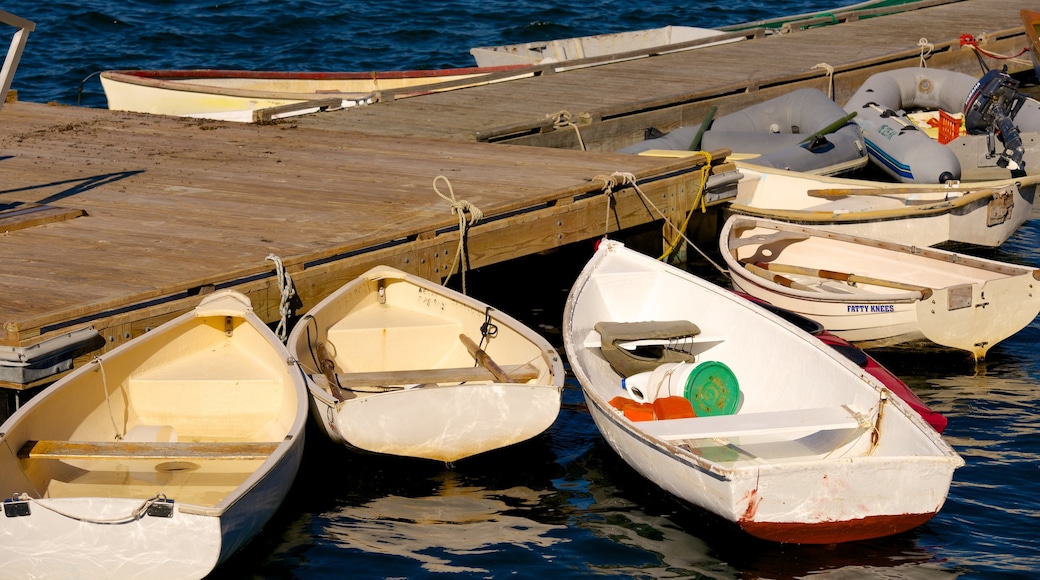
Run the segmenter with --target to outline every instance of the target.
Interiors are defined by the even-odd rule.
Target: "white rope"
[[[828,97],[833,100],[834,78],[834,67],[826,63],[819,63],[811,68],[813,69],[824,69],[828,78]]]
[[[31,497],[24,493],[14,495],[13,500],[30,502],[38,506],[61,516],[74,520],[82,522],[103,525],[112,525],[129,523],[142,518],[146,513],[149,507],[155,503],[167,500],[166,496],[161,493],[146,500],[142,504],[125,516],[121,516],[113,518],[90,518],[79,516],[64,512],[45,502]]]
[[[290,312],[290,300],[295,294],[294,285],[290,275],[285,270],[282,261],[279,257],[272,253],[264,259],[274,262],[278,278],[278,282],[280,293],[280,303],[279,308],[280,316],[280,320],[276,330],[276,334],[283,343],[287,340],[287,323]]]
[[[574,122],[573,124],[571,115],[567,110],[562,110],[552,115],[547,116],[553,120],[553,129],[561,129],[569,127],[573,128],[576,134],[582,151],[587,151],[586,146],[583,140],[578,127]]]
[[[918,42],[918,46],[920,47],[920,67],[925,68],[927,67],[926,60],[927,57],[930,56],[934,48],[934,45],[928,42],[927,38],[921,37]]]
[[[483,217],[482,211],[471,203],[465,200],[457,200],[450,182],[444,175],[438,175],[433,181],[434,192],[450,203],[452,213],[457,215],[459,219],[459,242],[453,262],[443,283],[446,287],[450,278],[454,274],[456,266],[460,267],[463,294],[467,293],[464,254],[468,228],[479,222]],[[449,197],[443,194],[438,187],[438,180],[443,180],[448,187]],[[465,217],[468,211],[470,218]]]
[[[98,365],[102,380],[102,386],[110,419],[113,427],[115,440],[120,440],[124,437],[120,432],[115,419],[109,395],[107,384],[107,378],[101,358],[95,356],[91,362]]]

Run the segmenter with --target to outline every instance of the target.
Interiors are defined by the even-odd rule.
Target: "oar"
[[[514,383],[513,379],[485,352],[481,349],[470,338],[463,334],[458,335],[470,354],[476,361],[487,369],[498,381],[504,383]]]
[[[827,279],[892,288],[901,290],[912,291],[920,293],[922,299],[927,299],[933,294],[930,288],[917,286],[900,282],[853,274],[784,264],[759,262],[756,266],[769,271],[812,276],[823,279]]]
[[[771,273],[766,269],[751,263],[744,263],[745,269],[759,276],[782,286],[794,289],[805,291],[815,292],[816,290],[810,287],[780,275]]]
[[[826,126],[820,130],[810,135],[799,143],[799,145],[809,143],[815,139],[831,133],[839,129],[849,123],[854,118],[858,115],[855,111],[846,115]]]
[[[713,121],[717,110],[717,106],[712,106],[709,110],[705,118],[700,125],[696,134],[688,149],[691,151],[695,151],[699,150],[704,132],[706,131]]]

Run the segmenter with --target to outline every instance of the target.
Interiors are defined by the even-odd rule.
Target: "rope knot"
[[[468,228],[478,223],[483,217],[483,212],[473,204],[465,200],[457,200],[450,182],[445,176],[439,175],[433,179],[433,190],[443,199],[451,203],[451,213],[459,216],[459,243],[453,263],[443,283],[445,286],[455,271],[456,266],[460,266],[462,278],[462,292],[466,295],[465,264],[466,266],[465,251]],[[446,183],[449,195],[442,194],[437,183],[442,180]],[[468,212],[469,218],[465,217]]]
[[[573,128],[577,136],[581,150],[586,151],[586,147],[580,133],[578,126],[573,122],[571,113],[565,110],[563,110],[551,115],[547,115],[553,122],[553,129],[556,130],[567,128]]]

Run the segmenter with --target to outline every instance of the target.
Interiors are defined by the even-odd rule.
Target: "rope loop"
[[[815,65],[811,70],[818,69],[823,69],[827,75],[828,81],[828,97],[833,101],[834,85],[834,67],[827,63],[823,62]]]
[[[918,46],[920,47],[920,67],[925,68],[927,67],[926,60],[931,54],[934,49],[934,45],[928,42],[927,38],[921,37],[918,42]]]
[[[480,328],[481,334],[481,342],[479,348],[483,349],[487,347],[491,339],[496,337],[498,333],[498,329],[497,325],[493,323],[490,315],[491,307],[487,306],[485,312],[485,320]]]
[[[453,262],[442,285],[447,285],[457,266],[460,268],[462,283],[462,292],[466,295],[465,258],[465,246],[469,228],[478,223],[483,217],[482,211],[471,203],[465,200],[457,200],[450,182],[445,176],[439,175],[433,179],[433,188],[436,194],[451,204],[451,212],[459,217],[459,242]],[[449,196],[439,191],[438,182],[442,180],[446,184]],[[468,212],[469,218],[465,217]]]
[[[280,302],[279,307],[280,317],[280,321],[276,329],[276,334],[283,343],[287,340],[287,323],[290,313],[290,300],[295,294],[294,285],[290,275],[285,270],[283,264],[280,258],[272,253],[267,256],[265,260],[274,262],[276,269],[280,294]]]
[[[573,122],[571,113],[565,110],[562,110],[554,114],[546,116],[553,120],[553,130],[559,130],[569,127],[573,128],[578,139],[582,151],[588,151],[579,130],[578,126]]]

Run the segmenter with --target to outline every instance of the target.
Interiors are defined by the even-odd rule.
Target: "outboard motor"
[[[996,155],[996,139],[998,135],[1004,146],[997,162],[998,166],[1005,168],[1009,165],[1009,159],[1014,161],[1020,170],[1024,170],[1023,156],[1025,152],[1018,128],[1014,123],[1014,118],[1025,103],[1027,97],[1017,91],[1019,82],[1006,73],[1006,66],[1003,71],[992,70],[987,73],[976,83],[965,101],[964,116],[966,131],[970,134],[988,134],[989,153],[991,157]]]

